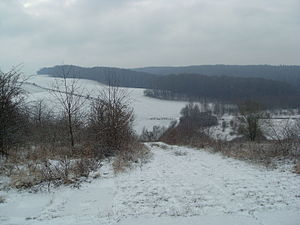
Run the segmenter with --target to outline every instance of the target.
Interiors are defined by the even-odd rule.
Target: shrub
[[[2,196],[0,196],[0,204],[3,203],[5,203],[5,198]]]
[[[90,144],[98,157],[104,157],[113,156],[122,151],[127,152],[130,145],[135,139],[133,128],[133,112],[129,105],[126,101],[127,95],[120,90],[119,88],[110,86],[108,89],[100,94],[97,99],[92,102],[88,128],[90,136]]]
[[[10,150],[14,148],[23,143],[23,141],[26,131],[26,111],[23,104],[24,91],[21,87],[23,82],[20,79],[21,74],[17,68],[13,68],[13,69],[6,73],[0,71],[0,154],[4,155],[8,155]]]
[[[264,118],[266,116],[264,112],[262,111],[263,107],[262,105],[257,102],[251,101],[247,101],[240,103],[239,107],[240,113],[239,119],[240,123],[239,132],[247,137],[250,141],[254,141],[258,139],[263,137],[260,121],[260,119]]]
[[[298,174],[300,174],[300,162],[298,162],[295,168],[295,172]]]
[[[115,173],[123,172],[126,168],[130,168],[133,164],[138,164],[141,166],[140,167],[145,163],[147,162],[151,155],[149,150],[146,146],[142,144],[137,142],[133,142],[127,152],[123,151],[118,153],[114,159],[113,164],[113,168]]]

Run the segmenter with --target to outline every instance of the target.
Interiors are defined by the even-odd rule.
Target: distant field
[[[138,88],[122,88],[128,95],[129,100],[134,110],[135,116],[135,120],[134,127],[137,133],[141,133],[143,127],[150,129],[155,125],[164,126],[168,126],[172,120],[178,119],[180,115],[180,111],[184,106],[187,102],[179,101],[175,101],[161,100],[147,97],[143,95],[144,89]],[[48,102],[48,106],[54,108],[55,104],[55,99],[48,90],[42,88],[51,88],[51,87],[57,78],[46,76],[37,75],[31,77],[24,86],[24,88],[28,93],[28,101],[35,101],[40,99],[44,99]],[[102,84],[95,81],[81,79],[77,81],[84,90],[84,94],[92,96],[96,96],[98,92],[106,88],[106,86]],[[89,108],[88,107],[88,101],[85,107]]]

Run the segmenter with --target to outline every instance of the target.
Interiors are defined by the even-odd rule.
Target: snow
[[[135,116],[134,128],[137,134],[141,134],[144,127],[152,131],[153,126],[168,127],[172,121],[178,121],[180,116],[180,110],[189,102],[183,101],[164,100],[147,97],[143,93],[145,89],[139,88],[120,88],[128,97],[130,105],[133,107]],[[28,79],[24,85],[24,88],[27,92],[27,102],[33,102],[42,99],[48,103],[46,104],[56,112],[58,109],[58,102],[52,94],[46,88],[52,88],[54,83],[57,81],[61,82],[62,78],[56,78],[45,75],[33,75]],[[225,114],[219,120],[219,125],[208,128],[207,132],[212,139],[230,141],[241,136],[236,133],[230,125],[230,121],[235,119],[233,116]],[[287,124],[294,124],[296,120],[287,119],[294,116],[286,116],[286,119],[274,119],[269,123],[264,125],[264,130],[267,134],[267,139],[277,139],[284,136],[286,131],[285,130]],[[97,96],[97,93],[106,88],[106,86],[98,82],[84,79],[77,80],[78,84],[83,90],[83,94],[93,96]],[[89,102],[86,102],[85,109],[87,112],[89,108]],[[224,130],[221,122],[225,122],[227,126]],[[212,108],[212,103],[210,103],[208,108]]]
[[[298,133],[299,133],[300,125],[300,119],[299,115],[295,115],[291,116],[281,116],[281,118],[280,119],[276,118],[271,118],[273,119],[269,120],[262,121],[262,127],[263,131],[265,134],[267,139],[272,140],[280,140],[284,139],[289,138]]]
[[[268,225],[300,225],[300,176],[292,173],[289,166],[281,165],[276,169],[271,170],[244,162],[228,158],[202,150],[176,146],[171,146],[161,143],[147,143],[153,154],[151,161],[119,175],[114,175],[110,163],[106,163],[99,169],[100,177],[96,179],[90,178],[78,188],[64,186],[48,191],[30,192],[26,190],[20,191],[14,190],[0,191],[0,197],[4,197],[4,203],[0,203],[0,225],[27,224],[52,224],[56,225],[103,224],[111,225],[115,224],[126,225],[170,224],[179,225],[183,224],[190,225],[194,224],[213,225],[217,224],[232,225],[238,224],[251,225],[257,224]],[[143,95],[144,89],[132,88],[121,88],[128,94],[136,116],[134,126],[137,133],[141,133],[143,127],[150,129],[155,125],[162,126],[168,126],[171,121],[178,120],[181,110],[187,102],[169,101],[150,98]],[[24,86],[28,93],[28,102],[44,99],[49,107],[55,108],[55,98],[44,88],[50,88],[56,78],[41,75],[31,77]],[[210,128],[208,132],[214,139],[230,140],[235,137],[232,127],[227,126],[223,132],[222,120],[228,124],[232,117],[225,115],[217,126]],[[98,82],[80,79],[79,83],[84,89],[86,94],[94,96],[100,91],[106,87]],[[5,182],[4,178],[0,178],[0,184]],[[281,121],[275,121],[278,125]]]
[[[210,127],[206,129],[206,133],[212,138],[216,140],[230,141],[236,138],[238,138],[242,136],[236,133],[238,132],[234,130],[233,127],[229,126],[231,121],[235,123],[235,117],[231,115],[225,114],[218,120],[218,125]],[[227,124],[225,128],[222,127],[222,123],[223,123]]]
[[[288,170],[281,168],[270,170],[240,161],[205,151],[185,147],[171,146],[161,143],[148,143],[153,155],[149,162],[121,174],[113,175],[109,165],[100,168],[101,177],[82,184],[81,188],[62,187],[46,192],[29,193],[28,191],[1,191],[0,196],[4,196],[5,203],[0,204],[0,224],[6,225],[11,224],[64,224],[68,225],[85,224],[118,224],[122,225],[155,224],[203,224],[208,225],[219,224],[232,225],[236,224],[291,225],[298,225],[300,220],[300,176],[295,174]]]
[[[153,126],[163,126],[168,127],[171,122],[178,119],[180,115],[180,110],[188,103],[183,101],[174,101],[162,100],[146,97],[143,93],[145,89],[137,88],[120,88],[128,95],[129,101],[134,110],[135,118],[134,128],[135,128],[137,134],[141,133],[144,127],[151,130]],[[35,76],[31,76],[26,85],[25,83],[24,89],[28,92],[27,97],[27,102],[32,102],[38,100],[43,99],[47,102],[49,107],[56,108],[54,103],[58,103],[48,90],[37,87],[40,86],[46,88],[51,88],[56,80],[61,80],[61,78],[55,78],[44,75],[37,75]],[[102,84],[95,81],[87,80],[83,79],[79,79],[78,82],[79,86],[84,90],[84,94],[92,96],[96,96],[100,91],[106,88],[106,86]],[[88,104],[86,106],[88,109]]]

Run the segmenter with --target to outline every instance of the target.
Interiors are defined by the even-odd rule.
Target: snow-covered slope
[[[38,224],[71,225],[121,224],[125,225],[154,224],[171,224],[179,225],[183,224],[224,225],[256,224],[271,225],[299,225],[300,217],[300,176],[284,169],[268,170],[233,159],[225,158],[220,155],[183,147],[171,146],[158,143],[149,145],[153,153],[151,161],[122,174],[115,176],[109,175],[94,180],[90,183],[84,183],[82,187],[78,189],[63,187],[53,190],[49,193],[29,193],[25,191],[19,192],[12,191],[0,193],[6,199],[6,203],[0,204],[0,224],[6,225],[19,224]]]
[[[161,100],[147,97],[143,95],[144,89],[134,88],[122,88],[128,96],[130,102],[133,108],[136,117],[135,124],[135,130],[139,135],[144,127],[151,129],[154,125],[163,126],[168,126],[170,122],[177,119],[180,115],[180,111],[184,106],[188,102],[178,101],[173,101]],[[54,106],[55,101],[54,97],[50,94],[48,90],[37,87],[51,88],[56,79],[60,79],[41,75],[36,76],[32,76],[27,82],[29,82],[24,86],[28,93],[28,101],[33,101],[41,99],[45,99],[48,100],[49,106]],[[81,86],[86,94],[92,96],[96,96],[99,91],[107,87],[100,83],[94,81],[81,79],[78,80],[79,86]]]
[[[179,119],[181,109],[189,102],[164,100],[146,97],[143,93],[145,89],[135,88],[120,88],[127,95],[130,105],[134,108],[135,120],[134,127],[137,134],[141,134],[144,127],[151,130],[154,125],[163,127],[168,127],[172,121]],[[56,81],[62,79],[47,76],[45,75],[36,75],[31,77],[24,85],[24,88],[27,92],[27,101],[32,102],[43,99],[43,100],[47,101],[47,105],[57,110],[59,104],[52,94],[47,89],[51,89]],[[212,138],[220,140],[225,140],[229,141],[241,136],[239,136],[236,132],[230,125],[230,121],[234,121],[234,117],[229,115],[225,115],[219,119],[219,125],[208,128],[207,132]],[[277,139],[284,136],[284,133],[288,124],[292,124],[296,122],[295,120],[289,120],[287,115],[285,119],[274,119],[268,123],[264,122],[263,127],[268,139]],[[84,79],[78,80],[78,84],[83,90],[83,94],[96,97],[98,92],[108,87],[98,82]],[[85,108],[88,112],[89,106],[89,102],[86,102]],[[222,128],[222,123],[226,123],[226,128]],[[209,105],[212,109],[212,104]]]

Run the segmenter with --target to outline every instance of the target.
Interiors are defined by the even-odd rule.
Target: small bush
[[[134,142],[135,138],[133,128],[133,122],[134,118],[132,110],[127,102],[127,95],[120,89],[116,87],[109,86],[107,91],[101,92],[97,99],[94,100],[91,105],[91,111],[87,130],[88,134],[89,144],[94,151],[97,157],[108,157],[117,155],[121,151],[127,152],[130,144]]]
[[[64,184],[78,183],[82,177],[87,177],[93,171],[97,170],[101,165],[99,160],[86,153],[86,152],[75,155],[62,153],[53,155],[49,154],[44,155],[41,153],[35,152],[35,157],[32,157],[33,152],[27,153],[27,155],[25,150],[16,154],[14,158],[10,157],[4,162],[0,173],[11,178],[9,186],[20,189],[29,188],[40,185],[41,186],[47,185],[48,187],[57,186]],[[37,151],[41,149],[34,149]]]
[[[135,165],[139,165],[141,166],[148,161],[151,155],[149,149],[144,145],[137,142],[134,142],[127,151],[126,153],[123,151],[119,152],[119,154],[115,157],[112,165],[115,173],[123,172],[125,170],[135,164]]]
[[[300,162],[298,162],[295,168],[295,173],[300,174]]]
[[[246,101],[239,104],[239,106],[240,115],[238,118],[240,123],[238,128],[239,132],[245,136],[248,140],[253,141],[260,140],[264,139],[263,132],[262,133],[261,123],[260,119],[263,118],[267,117],[266,113],[263,111],[263,107],[260,103],[253,101]]]
[[[101,165],[99,161],[91,158],[80,158],[79,160],[75,161],[74,168],[73,166],[73,171],[76,177],[88,177],[89,173],[98,169]]]
[[[3,203],[7,202],[6,201],[4,197],[5,196],[0,196],[0,204]]]
[[[175,157],[176,156],[186,156],[187,154],[188,153],[183,151],[177,150],[174,152]]]

